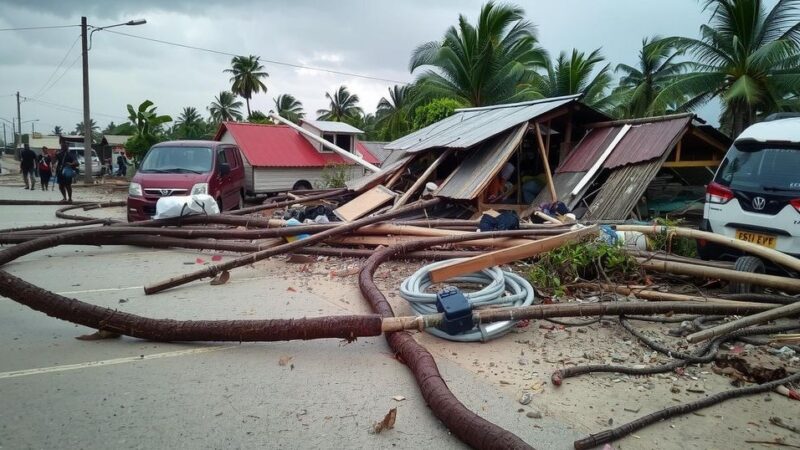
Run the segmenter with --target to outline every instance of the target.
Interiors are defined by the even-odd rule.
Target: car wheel
[[[311,190],[312,188],[311,184],[307,181],[303,180],[295,183],[292,189],[293,191],[302,190]]]
[[[766,267],[761,259],[753,256],[742,256],[737,259],[734,266],[734,270],[743,272],[754,273],[758,273],[762,274],[766,272]],[[738,293],[742,294],[753,293],[758,293],[763,291],[763,287],[753,285],[749,283],[737,282],[731,282],[728,288],[730,293]]]

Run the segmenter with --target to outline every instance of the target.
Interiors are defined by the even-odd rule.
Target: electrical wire
[[[25,101],[28,101],[44,105],[56,109],[67,112],[72,112],[81,113],[84,111],[82,109],[66,105],[59,104],[39,99],[31,98],[27,97],[23,97]],[[128,118],[119,115],[115,115],[107,114],[96,112],[92,112],[92,116],[102,116],[115,119],[122,120],[128,120]]]
[[[75,39],[57,66],[50,75],[43,85],[36,92],[32,97],[36,98],[42,95],[60,80],[63,74],[51,85],[47,87],[50,82],[54,77],[59,70],[63,65],[74,48],[81,36],[80,33]],[[65,71],[65,74],[75,63],[76,59]]]
[[[75,25],[71,25],[49,26],[44,26],[26,27],[8,28],[0,29],[0,32],[9,31],[23,31],[30,30],[53,29],[67,28],[76,27],[81,27],[77,24]]]
[[[282,61],[266,59],[259,57],[259,61],[270,64],[330,73],[340,75],[350,76],[360,78],[393,83],[401,85],[405,85],[409,83],[395,80],[348,72],[290,63]],[[233,57],[244,56],[237,54],[190,45],[152,38],[111,30],[103,30],[107,32],[132,38],[195,50],[221,55]]]
[[[486,285],[479,291],[463,293],[473,308],[491,306],[498,307],[531,305],[534,301],[534,289],[527,280],[511,272],[505,272],[496,266],[476,273],[448,280],[448,284],[463,283],[473,285]],[[456,260],[445,260],[426,265],[404,280],[400,287],[400,296],[408,301],[415,314],[422,315],[437,313],[435,293],[426,292],[433,284],[430,277],[431,270],[451,263]],[[426,332],[444,339],[462,342],[488,341],[503,335],[515,327],[517,321],[505,321],[489,324],[482,324],[466,332],[456,335],[450,335],[437,328],[426,328]]]

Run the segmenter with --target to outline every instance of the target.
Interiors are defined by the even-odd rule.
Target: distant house
[[[102,154],[106,157],[113,156],[118,153],[124,152],[126,142],[134,136],[128,135],[114,135],[104,134],[101,141]]]
[[[29,139],[29,144],[30,148],[36,152],[37,154],[41,154],[42,148],[46,147],[49,151],[52,154],[58,150],[60,146],[59,136],[51,135],[53,136],[47,136],[33,137]]]
[[[309,189],[322,187],[323,168],[336,165],[347,165],[348,178],[352,179],[361,177],[366,173],[364,168],[323,147],[320,143],[315,142],[288,126],[230,122],[222,122],[213,140],[236,144],[244,157],[245,172],[247,191],[249,195],[301,189]],[[376,164],[380,162],[357,137],[362,131],[343,123],[308,120],[300,123],[304,129],[331,142],[348,151],[360,156],[369,163]]]

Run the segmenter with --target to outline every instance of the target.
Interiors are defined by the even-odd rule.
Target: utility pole
[[[20,107],[20,96],[19,91],[16,92],[17,110],[17,118],[18,124],[17,128],[19,132],[18,135],[19,136],[17,139],[17,134],[15,134],[15,140],[14,138],[15,146],[14,144],[15,150],[15,156],[18,148],[22,138],[21,118]]]
[[[85,165],[84,182],[87,184],[92,184],[92,160],[91,156],[92,144],[92,134],[90,114],[89,83],[88,60],[88,48],[87,19],[85,16],[81,18],[81,32],[82,54],[83,88],[84,144],[84,159]]]
[[[32,121],[31,124],[31,138],[32,140],[34,133],[35,135],[35,131],[34,124],[35,126],[35,121]]]

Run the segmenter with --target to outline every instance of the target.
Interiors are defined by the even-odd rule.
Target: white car
[[[70,147],[69,151],[76,159],[79,165],[79,171],[81,175],[85,173],[84,147]],[[102,171],[102,167],[99,159],[95,151],[96,150],[91,150],[92,160],[92,175],[100,175]]]
[[[712,183],[707,186],[703,220],[700,229],[774,249],[800,258],[800,117],[784,118],[777,115],[749,127],[737,138],[717,170]],[[737,259],[736,268],[743,271],[764,272],[764,263],[757,258],[750,256],[741,257],[729,248],[702,241],[698,243],[698,252],[703,259]]]

